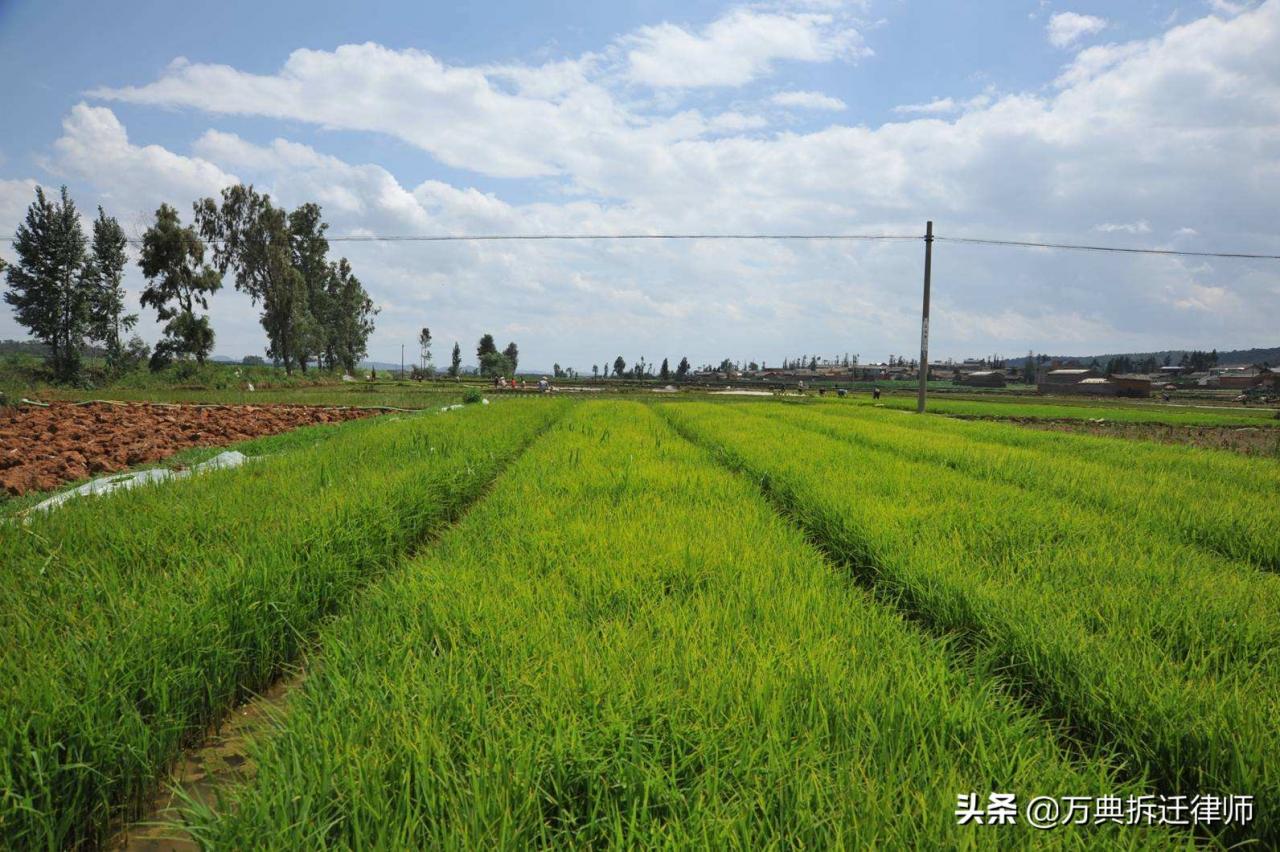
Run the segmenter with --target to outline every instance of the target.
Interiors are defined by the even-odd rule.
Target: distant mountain
[[[1153,352],[1114,353],[1091,355],[1050,355],[1051,359],[1059,361],[1073,360],[1086,364],[1095,360],[1104,365],[1112,358],[1124,356],[1136,361],[1150,357],[1154,357],[1158,363],[1163,364],[1167,355],[1170,364],[1176,365],[1184,354],[1189,354],[1191,350],[1165,350]],[[1280,365],[1280,347],[1233,350],[1218,350],[1218,365],[1259,364]],[[1023,366],[1027,358],[1023,357],[1007,359],[1008,364],[1014,366]]]

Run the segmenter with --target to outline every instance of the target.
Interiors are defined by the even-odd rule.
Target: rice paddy
[[[847,403],[563,401],[525,398],[448,412],[370,418],[336,427],[321,441],[292,441],[244,468],[73,505],[29,524],[0,526],[0,626],[8,640],[0,664],[0,845],[17,848],[96,846],[140,812],[181,751],[305,656],[309,675],[253,750],[254,777],[187,811],[185,831],[207,848],[849,847],[918,848],[1125,848],[1280,843],[1280,545],[1280,464],[1216,452],[906,414]],[[1021,809],[1010,825],[960,823],[960,801],[1003,792],[1032,797],[1252,796],[1250,818],[1164,826],[1097,818],[1036,830]]]

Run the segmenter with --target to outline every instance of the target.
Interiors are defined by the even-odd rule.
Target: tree
[[[123,315],[125,293],[121,283],[127,260],[125,249],[127,240],[123,230],[115,218],[107,216],[100,205],[94,225],[90,258],[84,275],[89,288],[89,337],[105,344],[107,365],[111,370],[121,369],[124,352],[122,333],[131,330],[139,319],[136,314]]]
[[[91,287],[84,274],[86,241],[75,206],[64,185],[57,202],[50,202],[41,187],[36,187],[36,199],[29,207],[23,223],[17,228],[13,244],[18,261],[6,269],[7,287],[4,296],[5,302],[13,307],[14,318],[38,340],[49,348],[54,375],[62,381],[78,378],[84,339],[89,330]]]
[[[248,355],[242,358],[241,363],[244,366],[265,366],[265,361],[260,355]]]
[[[682,356],[675,373],[677,381],[682,381],[686,379],[691,369],[687,356]]]
[[[451,378],[458,379],[461,367],[461,351],[459,342],[456,342],[452,350],[451,362],[449,370],[449,374]]]
[[[430,348],[432,339],[431,333],[428,327],[423,327],[420,332],[418,340],[420,348],[420,356],[421,366],[424,372],[427,371],[428,366],[432,360]]]
[[[514,374],[518,366],[519,351],[516,342],[509,342],[503,351],[503,355],[507,358],[511,365],[511,369]]]
[[[514,368],[508,358],[503,354],[496,351],[491,351],[483,354],[480,358],[480,375],[485,376],[513,376]]]
[[[288,214],[288,222],[292,265],[301,277],[304,303],[298,314],[299,327],[296,332],[299,342],[297,356],[300,369],[305,373],[309,360],[313,357],[320,361],[331,348],[329,338],[335,329],[328,321],[331,317],[332,310],[329,304],[330,267],[327,258],[329,244],[324,235],[329,226],[322,221],[321,207],[314,203],[306,203]]]
[[[207,316],[196,317],[195,308],[207,309],[209,295],[221,288],[221,277],[216,270],[204,263],[204,245],[193,227],[182,227],[176,210],[165,203],[156,211],[156,221],[144,234],[139,266],[149,282],[140,299],[143,306],[156,308],[158,320],[168,321],[164,328],[165,337],[156,345],[156,352],[169,356],[193,356],[200,365],[211,352],[214,338]]]
[[[1036,360],[1033,352],[1029,351],[1023,366],[1023,378],[1025,383],[1034,385],[1036,377]]]
[[[659,376],[662,381],[666,382],[670,380],[670,371],[668,361],[668,359],[664,357],[660,367]]]
[[[616,357],[613,366],[615,376],[622,378],[626,367],[626,363],[620,355]]]
[[[595,379],[599,379],[599,365],[593,364],[592,368],[593,378]]]
[[[476,351],[478,361],[488,354],[497,352],[496,344],[492,334],[485,333],[480,339]]]
[[[560,363],[553,363],[553,376],[556,378],[561,378],[565,377],[565,374],[561,367]]]
[[[326,301],[330,313],[325,323],[327,330],[326,344],[330,366],[339,365],[347,373],[354,372],[359,361],[367,355],[367,342],[374,329],[374,318],[379,311],[344,257],[329,265],[329,280],[326,286]]]
[[[269,343],[267,355],[284,365],[287,374],[297,365],[304,369],[309,353],[316,344],[315,318],[311,311],[308,298],[308,274],[315,274],[312,256],[307,259],[307,274],[295,265],[294,244],[301,244],[308,222],[299,221],[300,237],[295,241],[289,217],[284,210],[273,205],[268,195],[256,192],[252,186],[239,184],[223,189],[220,204],[207,197],[193,205],[202,237],[215,246],[214,260],[219,273],[235,270],[236,289],[249,295],[253,304],[262,306],[260,318]],[[325,286],[333,285],[330,277]]]

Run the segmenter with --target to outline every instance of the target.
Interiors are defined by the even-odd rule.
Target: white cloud
[[[819,92],[807,91],[787,91],[774,94],[770,99],[770,103],[782,107],[819,110],[840,111],[847,109],[846,103],[839,99]]]
[[[775,61],[827,62],[836,59],[855,59],[870,54],[857,28],[830,14],[775,13],[743,8],[733,11],[711,23],[699,33],[668,23],[642,28],[622,41],[627,50],[627,75],[633,82],[656,87],[739,86],[768,74]]]
[[[1145,220],[1140,220],[1130,223],[1106,223],[1095,225],[1093,230],[1104,233],[1114,233],[1121,232],[1131,234],[1146,234],[1151,232],[1150,224]]]
[[[412,142],[447,164],[490,174],[547,175],[518,196],[435,179],[405,187],[382,165],[350,163],[283,138],[262,146],[217,130],[202,135],[185,155],[132,143],[109,111],[72,116],[50,162],[110,198],[186,202],[232,173],[267,188],[286,205],[320,199],[336,233],[593,233],[658,231],[917,232],[932,217],[941,233],[1082,242],[1109,227],[1119,243],[1194,228],[1198,246],[1280,251],[1271,221],[1280,186],[1280,2],[1272,0],[1233,19],[1207,16],[1150,39],[1081,51],[1052,87],[972,99],[945,98],[896,110],[904,118],[879,125],[834,124],[812,133],[773,129],[721,99],[686,110],[679,99],[639,97],[609,53],[541,66],[447,67],[425,54],[367,45],[293,54],[279,74],[254,75],[224,66],[176,65],[153,84],[108,93],[124,101],[202,109],[209,115],[248,114],[379,132]],[[387,360],[425,321],[447,341],[518,324],[530,365],[568,362],[582,369],[603,358],[689,354],[692,358],[759,357],[803,348],[879,355],[909,352],[918,329],[919,246],[914,243],[759,244],[340,244],[385,310],[373,346]],[[1003,250],[941,243],[935,255],[935,341],[939,351],[1052,349],[1056,341],[1106,351],[1270,339],[1269,317],[1279,311],[1275,269],[1187,264],[1175,259]],[[251,310],[218,314],[215,324],[229,354],[260,348]]]
[[[125,128],[110,109],[82,104],[74,106],[62,124],[63,135],[53,143],[53,156],[44,162],[47,169],[62,178],[78,178],[101,189],[103,201],[110,205],[148,213],[165,201],[186,200],[217,192],[220,188],[238,182],[236,176],[226,172],[207,160],[182,156],[157,145],[136,146],[130,142]]]
[[[1047,27],[1048,39],[1053,46],[1066,49],[1085,36],[1096,34],[1107,27],[1108,23],[1104,18],[1072,12],[1065,12],[1052,15]]]
[[[935,116],[951,114],[965,111],[984,108],[992,102],[993,96],[987,92],[965,100],[958,100],[950,97],[936,98],[926,103],[897,105],[891,110],[897,114],[914,114]]]

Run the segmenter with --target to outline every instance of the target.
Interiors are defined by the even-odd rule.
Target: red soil
[[[63,483],[123,470],[145,462],[160,460],[189,447],[223,445],[319,423],[334,423],[379,413],[373,410],[291,405],[221,405],[89,404],[53,403],[48,407],[0,408],[0,488],[12,495],[50,490]]]

